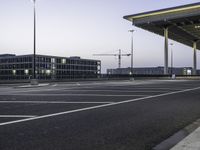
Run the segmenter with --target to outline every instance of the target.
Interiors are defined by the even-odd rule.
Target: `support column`
[[[168,28],[166,28],[168,27],[164,28],[164,34],[165,40],[164,53],[164,75],[167,75],[168,73]]]
[[[197,54],[196,50],[197,52],[197,43],[195,42],[193,42],[193,75],[196,75],[197,63],[197,57],[196,52]]]

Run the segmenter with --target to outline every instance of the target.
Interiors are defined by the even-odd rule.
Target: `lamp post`
[[[134,30],[129,30],[129,31],[131,34],[131,71],[130,72],[132,76],[133,74],[133,34]]]
[[[34,13],[34,26],[33,41],[33,52],[34,50],[33,55],[33,70],[32,74],[33,78],[31,81],[32,86],[33,85],[37,85],[38,83],[37,79],[36,78],[36,0],[32,0],[34,7],[34,11],[33,9]]]
[[[33,47],[34,51],[33,56],[33,79],[36,79],[36,0],[33,0],[34,8],[34,38],[33,41],[34,39],[33,43],[34,41],[33,45],[34,43]]]
[[[174,44],[172,43],[170,43],[171,47],[171,75],[173,75],[173,49],[172,48]]]

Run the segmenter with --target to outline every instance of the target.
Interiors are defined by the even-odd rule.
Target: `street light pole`
[[[36,0],[33,0],[34,6],[34,47],[33,45],[34,50],[33,61],[33,79],[36,79]]]
[[[134,30],[129,30],[130,33],[131,31],[131,75],[133,75],[133,34]]]

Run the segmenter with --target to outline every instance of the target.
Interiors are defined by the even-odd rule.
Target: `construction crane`
[[[119,49],[119,53],[117,54],[93,54],[93,56],[118,56],[118,68],[121,68],[121,57],[124,56],[131,56],[131,54],[123,54],[121,53],[121,49]]]

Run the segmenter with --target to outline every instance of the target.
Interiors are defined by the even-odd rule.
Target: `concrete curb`
[[[188,136],[185,138],[170,150],[200,150],[200,127],[198,128]]]
[[[199,118],[198,120],[189,125],[183,129],[179,131],[170,137],[159,144],[152,149],[154,150],[170,150],[168,149],[173,150],[200,150],[200,120]],[[186,142],[185,139],[187,139],[190,135],[191,134],[195,133],[195,137],[196,135],[196,130],[198,130],[199,132],[198,131],[198,136],[199,138],[197,140],[198,142],[199,140],[199,145],[198,149],[191,149],[187,147],[188,148],[184,149],[187,145],[188,143],[188,139]],[[195,140],[194,139],[196,138],[189,139],[190,142],[197,141]]]

